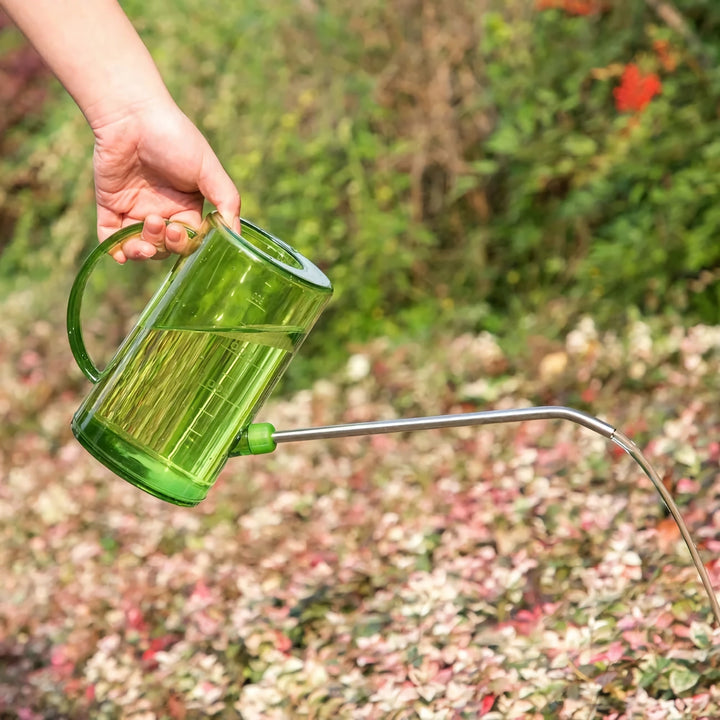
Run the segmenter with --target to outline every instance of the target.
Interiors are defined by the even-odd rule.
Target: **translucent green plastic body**
[[[330,298],[332,288],[323,274],[298,253],[245,221],[241,238],[211,214],[200,233],[202,242],[193,255],[179,260],[103,373],[96,370],[87,356],[79,331],[79,302],[84,280],[71,298],[77,305],[69,315],[71,345],[80,365],[95,384],[73,418],[72,429],[79,442],[113,472],[146,491],[172,503],[191,506],[201,501],[214,483],[243,429],[252,421]]]

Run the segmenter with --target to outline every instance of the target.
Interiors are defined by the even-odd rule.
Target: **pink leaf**
[[[622,637],[628,644],[633,651],[641,648],[647,647],[647,639],[644,633],[639,631],[630,630],[623,632]]]
[[[611,664],[615,663],[623,657],[624,653],[624,644],[620,641],[615,641],[603,652],[593,657],[589,660],[589,664],[594,664],[604,662]]]
[[[493,695],[487,695],[482,698],[480,705],[480,710],[481,716],[491,711],[495,703],[496,697]]]

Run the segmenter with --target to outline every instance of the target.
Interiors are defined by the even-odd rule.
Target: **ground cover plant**
[[[145,495],[104,470],[73,441],[67,422],[86,384],[71,370],[60,329],[38,321],[22,335],[5,320],[0,358],[0,404],[6,417],[0,449],[0,563],[4,573],[0,610],[0,704],[5,718],[361,718],[713,718],[720,714],[720,638],[686,550],[650,484],[629,458],[583,428],[546,422],[281,446],[274,455],[233,460],[206,501],[194,509],[178,509]],[[601,334],[587,317],[559,345],[510,355],[487,333],[447,336],[441,345],[373,343],[357,348],[343,371],[266,407],[262,414],[279,428],[555,402],[588,409],[636,437],[678,499],[716,587],[720,586],[718,386],[720,328],[708,326],[667,329],[637,320],[621,334]]]

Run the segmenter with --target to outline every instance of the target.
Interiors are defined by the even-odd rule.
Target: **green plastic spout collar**
[[[237,444],[232,450],[231,455],[239,456],[267,454],[272,452],[276,449],[277,445],[272,435],[276,432],[274,426],[268,422],[250,424],[241,436]]]

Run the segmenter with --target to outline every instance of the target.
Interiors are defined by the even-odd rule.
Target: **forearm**
[[[0,4],[30,41],[76,102],[93,128],[97,129],[117,119],[134,107],[170,96],[148,51],[116,0],[0,0]]]

